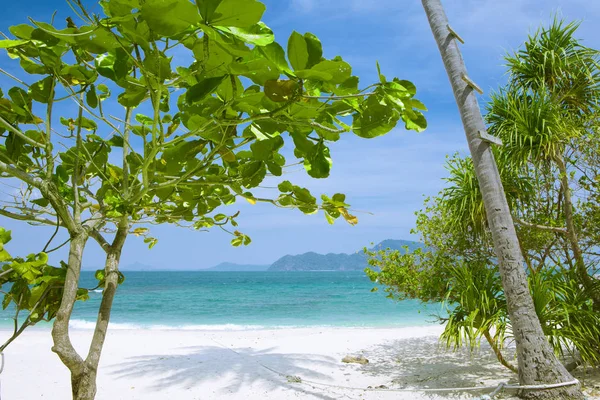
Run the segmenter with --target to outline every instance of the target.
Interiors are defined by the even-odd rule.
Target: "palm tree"
[[[492,133],[502,138],[506,144],[503,151],[516,169],[529,165],[539,169],[554,169],[558,178],[560,211],[565,227],[563,233],[570,246],[578,279],[593,302],[596,310],[600,312],[600,285],[588,272],[579,240],[579,235],[575,220],[575,207],[573,203],[570,177],[569,159],[577,157],[577,148],[582,140],[594,140],[593,126],[597,126],[600,94],[600,52],[583,46],[573,37],[579,25],[555,20],[549,28],[539,30],[526,42],[523,49],[507,57],[510,76],[510,82],[507,88],[492,96],[487,117]]]
[[[524,385],[567,382],[573,379],[555,355],[542,330],[528,287],[527,277],[523,266],[524,262],[508,204],[504,192],[498,169],[489,143],[482,139],[480,133],[487,130],[471,83],[466,83],[466,69],[454,35],[449,28],[449,24],[440,0],[422,0],[423,5],[449,77],[461,116],[482,195],[498,261],[510,319],[517,347],[519,382]],[[579,386],[572,385],[545,391],[525,391],[521,394],[527,398],[548,399],[570,398],[577,399],[584,399]]]

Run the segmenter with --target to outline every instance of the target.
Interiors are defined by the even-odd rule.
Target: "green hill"
[[[356,253],[348,254],[344,253],[336,254],[332,253],[326,254],[322,254],[311,252],[298,255],[287,255],[274,262],[268,270],[271,271],[308,271],[347,270],[362,270],[367,267],[367,257],[360,248]],[[423,246],[420,242],[387,239],[372,247],[375,250],[385,249],[402,250],[404,246],[408,246],[409,251]]]

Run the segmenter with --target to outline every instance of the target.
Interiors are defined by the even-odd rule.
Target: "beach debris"
[[[355,363],[364,365],[369,363],[369,360],[365,358],[365,357],[361,355],[357,356],[347,355],[342,360],[342,362],[347,363]]]
[[[286,378],[289,383],[302,383],[302,378],[298,376],[291,375],[287,375]]]

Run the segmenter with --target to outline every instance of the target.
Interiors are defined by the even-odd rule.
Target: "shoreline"
[[[246,330],[109,330],[99,369],[97,400],[156,400],[170,398],[181,400],[228,399],[263,400],[315,399],[324,400],[343,398],[356,399],[470,399],[490,391],[467,392],[448,397],[446,393],[365,391],[369,386],[376,388],[382,385],[390,389],[467,387],[493,385],[515,379],[515,375],[498,364],[492,352],[484,346],[475,353],[445,351],[438,341],[443,325],[421,327],[377,328],[314,327]],[[49,331],[37,329],[25,333],[6,350],[6,365],[2,376],[2,395],[11,400],[64,400],[70,398],[69,373],[50,349],[52,344]],[[92,330],[72,330],[73,344],[80,354],[86,352]],[[345,364],[340,360],[347,355],[362,355],[370,360],[367,365]],[[288,377],[299,377],[301,382],[289,382]]]

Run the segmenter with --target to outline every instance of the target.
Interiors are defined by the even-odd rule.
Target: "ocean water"
[[[431,323],[436,319],[431,315],[439,313],[439,306],[424,306],[415,301],[398,302],[388,299],[383,291],[370,292],[374,285],[362,271],[295,272],[127,272],[125,282],[120,286],[115,299],[111,319],[111,329],[253,329],[283,327],[329,326],[362,327],[416,326]],[[72,318],[72,327],[76,329],[93,328],[102,294],[99,290],[91,293],[88,301],[77,303]],[[94,287],[96,283],[92,272],[83,272],[81,287]],[[8,323],[5,313],[2,325]]]

